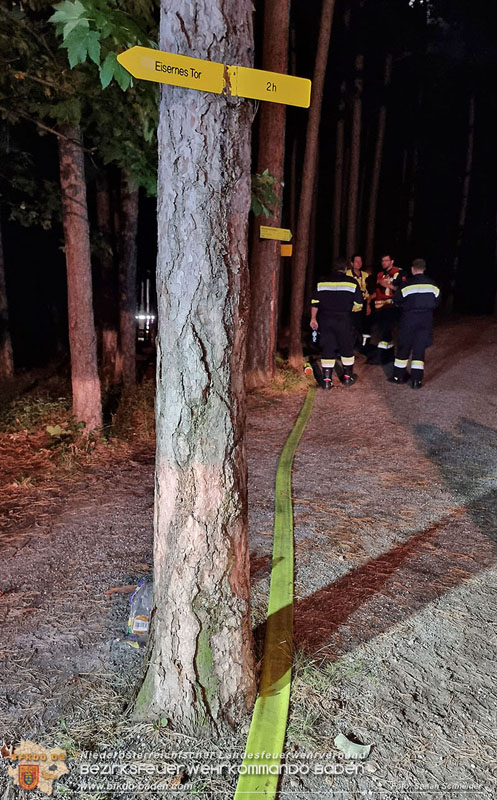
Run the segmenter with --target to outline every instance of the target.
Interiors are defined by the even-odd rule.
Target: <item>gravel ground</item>
[[[381,367],[358,364],[359,382],[352,388],[317,393],[315,407],[295,458],[293,481],[296,557],[295,637],[298,653],[288,736],[298,773],[282,780],[281,797],[307,797],[454,798],[495,797],[497,771],[495,646],[497,494],[497,432],[495,359],[497,324],[489,319],[465,319],[441,325],[428,355],[425,385],[420,392],[387,383]],[[89,483],[68,499],[62,514],[22,532],[16,545],[11,536],[0,567],[0,709],[5,740],[27,739],[79,749],[156,742],[171,746],[174,738],[152,726],[130,726],[124,712],[141,670],[141,655],[115,641],[125,632],[127,595],[104,596],[106,588],[133,583],[150,572],[152,548],[153,462],[151,454],[118,467],[110,474],[89,475]],[[250,477],[249,494],[254,623],[260,633],[267,603],[272,537],[274,475],[279,452],[298,413],[303,394],[283,396],[257,395],[250,397],[248,449]],[[340,774],[344,764],[332,742],[340,731],[372,747],[368,760],[357,764],[356,775]],[[191,785],[199,797],[213,797],[231,788],[229,783]],[[304,752],[330,753],[309,758],[309,775],[303,775]],[[321,768],[338,774],[312,775]]]

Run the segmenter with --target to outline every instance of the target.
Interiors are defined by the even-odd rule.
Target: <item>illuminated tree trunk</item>
[[[307,126],[306,139],[295,247],[292,268],[292,290],[291,297],[289,364],[296,369],[300,369],[302,365],[302,351],[301,330],[307,261],[308,257],[310,220],[314,182],[323,90],[327,64],[335,0],[323,0],[316,57],[312,87],[312,94]]]
[[[139,197],[138,190],[127,172],[123,172],[121,182],[120,203],[121,209],[119,235],[119,281],[120,349],[122,380],[124,386],[133,386],[136,382],[136,284],[137,250],[136,242],[138,223]]]
[[[373,263],[378,191],[380,178],[384,144],[386,124],[386,92],[390,84],[392,63],[392,56],[388,54],[385,61],[384,86],[385,96],[379,113],[378,126],[371,183],[369,210],[367,225],[365,257],[365,264],[370,267]]]
[[[355,60],[354,99],[353,97],[351,146],[350,169],[348,192],[347,226],[346,241],[347,259],[351,256],[357,248],[357,216],[361,143],[361,128],[363,73],[363,57],[360,53]]]
[[[257,171],[260,175],[266,168],[278,180],[274,190],[281,201],[269,218],[260,216],[255,219],[250,272],[250,312],[247,351],[246,384],[248,389],[260,386],[274,377],[277,327],[279,271],[280,265],[280,242],[259,239],[259,229],[261,224],[277,227],[281,226],[281,202],[284,171],[286,106],[281,104],[267,102],[260,105],[259,138]],[[288,60],[289,15],[289,0],[265,3],[263,59],[262,68],[269,71],[286,73]]]
[[[118,295],[117,278],[114,262],[110,195],[108,181],[106,173],[102,173],[97,177],[96,200],[97,223],[100,236],[100,246],[97,261],[98,267],[94,305],[96,311],[97,327],[99,338],[99,347],[101,363],[100,371],[102,379],[106,384],[114,383],[116,375],[116,363],[118,344]]]
[[[92,283],[89,232],[83,150],[81,144],[81,133],[79,128],[66,125],[60,127],[61,135],[58,140],[67,279],[69,335],[73,405],[73,414],[77,421],[85,422],[87,433],[102,426],[100,381],[97,368],[96,341],[92,297]]]
[[[166,717],[181,733],[197,734],[239,724],[253,704],[255,689],[249,598],[249,564],[246,485],[244,359],[248,304],[247,231],[250,202],[250,133],[252,107],[246,100],[166,86],[161,91],[159,130],[158,251],[157,285],[158,307],[156,493],[154,555],[154,609],[148,669],[135,706],[136,718]],[[175,3],[176,14],[168,13],[168,2],[162,0],[160,48],[228,64],[253,65],[252,3],[248,0],[199,0],[194,5],[185,0]]]
[[[14,373],[14,367],[12,346],[9,325],[8,305],[6,287],[2,230],[0,217],[0,379],[9,379],[13,377]]]

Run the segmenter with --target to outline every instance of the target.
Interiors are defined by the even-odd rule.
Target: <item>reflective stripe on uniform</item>
[[[335,364],[335,359],[325,359],[321,358],[321,364],[323,368],[333,368]]]
[[[354,302],[352,311],[354,312],[358,312],[362,310],[363,306],[362,304],[357,304],[359,303]]]
[[[319,304],[319,300],[315,299],[312,299],[311,302],[311,304]]]
[[[418,293],[422,294],[429,293],[433,293],[435,297],[438,297],[441,291],[435,286],[431,284],[414,284],[402,288],[401,291],[403,297]]]
[[[377,346],[380,349],[390,349],[394,347],[394,346],[393,342],[384,341],[380,341]]]
[[[424,369],[424,361],[418,360],[412,360],[411,363],[411,369]]]
[[[409,359],[401,359],[395,358],[394,365],[394,367],[400,368],[404,368],[407,366],[408,360]]]
[[[317,291],[345,291],[354,293],[357,289],[357,284],[349,282],[323,282],[317,284]]]
[[[341,358],[343,366],[353,366],[355,361],[355,357],[354,356],[350,357],[344,357],[342,356]]]

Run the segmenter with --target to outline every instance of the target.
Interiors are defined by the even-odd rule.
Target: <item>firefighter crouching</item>
[[[422,259],[415,259],[412,264],[411,271],[412,275],[406,281],[397,291],[394,297],[394,305],[401,310],[401,315],[398,332],[397,352],[394,364],[394,370],[392,382],[400,384],[406,382],[407,378],[406,370],[409,357],[412,353],[411,368],[411,388],[421,388],[424,371],[425,351],[432,343],[433,312],[439,302],[440,290],[433,280],[425,274],[426,262]]]
[[[332,389],[332,374],[338,354],[341,358],[344,369],[342,384],[348,386],[354,383],[358,377],[353,373],[354,358],[355,330],[351,317],[351,313],[355,307],[362,308],[363,297],[360,287],[355,279],[346,275],[347,259],[337,258],[327,281],[318,282],[311,301],[311,320],[310,325],[313,330],[320,329],[321,359],[324,389]]]

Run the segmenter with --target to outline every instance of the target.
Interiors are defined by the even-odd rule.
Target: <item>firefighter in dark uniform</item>
[[[390,255],[382,255],[381,262],[382,269],[377,275],[374,299],[375,305],[375,319],[378,330],[379,338],[377,346],[377,351],[368,358],[368,363],[380,363],[385,364],[393,360],[394,347],[393,336],[393,330],[396,318],[396,312],[393,301],[394,296],[399,285],[404,283],[406,278],[405,272],[394,265],[394,261]]]
[[[313,330],[320,329],[321,359],[324,388],[332,389],[332,374],[336,358],[340,356],[345,371],[341,382],[346,386],[353,384],[358,377],[353,373],[354,357],[355,331],[350,314],[354,307],[362,307],[363,297],[360,287],[355,279],[346,275],[347,265],[346,259],[338,258],[328,279],[317,284],[311,300],[311,320],[310,325]]]
[[[412,275],[398,289],[394,297],[395,306],[400,309],[401,313],[398,334],[397,351],[394,363],[394,372],[392,382],[400,384],[406,382],[407,378],[406,370],[409,357],[412,353],[411,368],[411,388],[421,388],[424,371],[425,351],[432,343],[433,312],[439,302],[440,290],[433,280],[425,274],[426,266],[424,259],[415,259],[412,264],[411,271]]]

